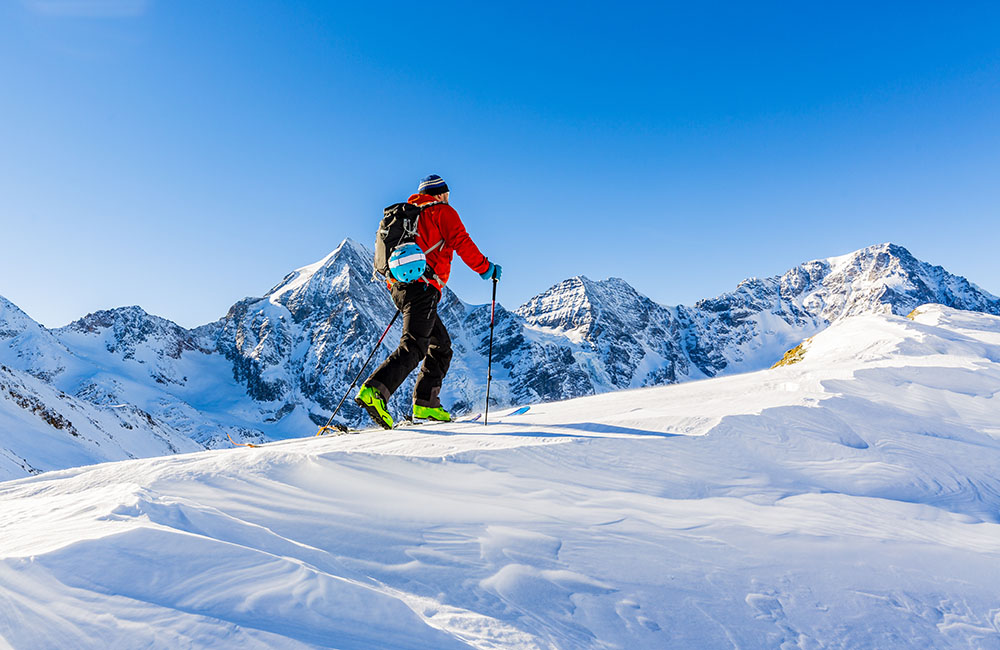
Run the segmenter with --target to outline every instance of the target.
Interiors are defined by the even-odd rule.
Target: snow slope
[[[214,344],[196,331],[186,330],[168,320],[147,313],[134,306],[93,313],[51,333],[74,354],[75,363],[64,363],[65,369],[52,383],[66,392],[99,405],[126,403],[142,409],[156,421],[206,447],[230,447],[229,437],[262,439],[268,428],[267,411],[248,397],[245,388],[234,379],[232,366],[224,356],[213,350]]]
[[[144,411],[131,405],[98,405],[66,394],[38,378],[0,364],[0,427],[3,437],[0,449],[0,480],[55,469],[111,461],[195,451],[204,448],[183,434],[161,424]]]
[[[221,450],[57,471],[0,485],[0,643],[16,648],[118,647],[375,648],[897,648],[1000,648],[1000,317],[927,305],[910,319],[888,314],[844,318],[810,340],[799,363],[749,374],[607,394],[535,406],[526,415],[501,417],[496,425],[454,424],[327,438],[283,441],[255,449]]]

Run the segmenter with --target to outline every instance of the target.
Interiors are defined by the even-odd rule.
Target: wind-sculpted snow
[[[519,417],[500,411],[495,425],[454,424],[273,443],[260,448],[208,452],[53,472],[0,485],[0,640],[14,648],[118,647],[417,648],[991,648],[1000,646],[1000,475],[1000,317],[925,305],[909,319],[885,313],[841,320],[813,338],[798,363],[771,370],[536,405]]]

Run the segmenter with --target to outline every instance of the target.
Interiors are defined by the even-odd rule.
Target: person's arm
[[[451,206],[443,205],[439,222],[442,235],[447,245],[456,251],[466,265],[479,275],[485,272],[490,268],[490,262],[481,252],[468,234],[457,212]]]

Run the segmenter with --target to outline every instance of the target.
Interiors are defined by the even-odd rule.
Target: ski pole
[[[397,319],[401,312],[398,308],[394,316],[380,338],[367,359],[343,397],[326,424],[318,430],[316,436],[322,435],[325,430],[329,428],[333,419],[343,404],[347,397],[351,392],[362,374],[379,348],[383,340]]]
[[[488,361],[488,377],[486,397],[486,406],[484,416],[484,426],[488,425],[488,415],[490,388],[492,377],[492,353],[494,333],[496,298],[497,282],[498,282],[495,269],[492,278],[493,287],[492,288],[492,301],[490,327],[489,354]]]

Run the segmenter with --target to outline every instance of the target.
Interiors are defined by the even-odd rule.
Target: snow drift
[[[273,443],[262,448],[204,452],[57,471],[0,485],[0,640],[16,648],[118,647],[551,648],[1000,647],[1000,345],[1000,317],[927,305],[909,319],[889,314],[844,318],[811,339],[798,363],[755,373],[595,396],[535,406],[525,415],[500,417],[496,425],[456,424]]]

